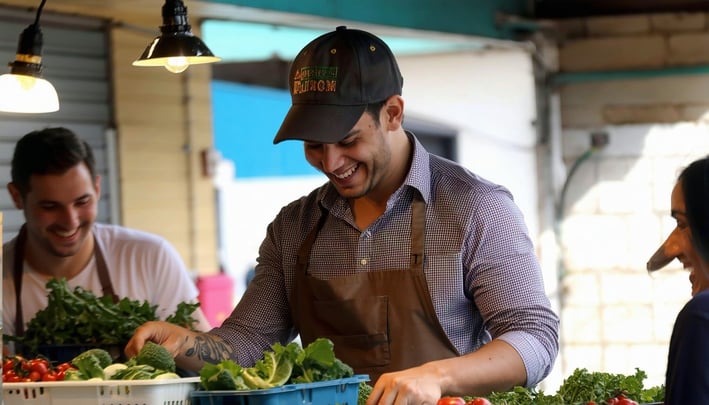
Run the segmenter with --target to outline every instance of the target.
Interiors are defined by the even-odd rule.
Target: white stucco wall
[[[282,207],[324,183],[328,179],[324,176],[311,176],[280,178],[252,178],[236,181],[234,176],[235,168],[232,161],[222,161],[218,166],[217,182],[219,191],[218,206],[222,207],[220,214],[220,237],[222,244],[220,251],[220,258],[226,270],[235,280],[235,298],[238,302],[244,290],[247,273],[256,263],[259,247],[266,234],[266,228]]]
[[[508,49],[495,51],[442,54],[398,58],[404,79],[403,95],[406,102],[406,111],[451,125],[459,130],[458,145],[458,159],[460,163],[480,175],[509,188],[513,194],[524,215],[532,235],[539,234],[538,218],[535,143],[536,133],[533,124],[536,118],[535,90],[530,55],[522,49]]]

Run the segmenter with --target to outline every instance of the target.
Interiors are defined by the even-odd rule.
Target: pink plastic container
[[[201,305],[200,307],[213,328],[219,326],[229,316],[234,306],[234,283],[230,276],[223,274],[215,274],[217,275],[202,276],[197,279],[197,286],[199,290],[199,298]]]

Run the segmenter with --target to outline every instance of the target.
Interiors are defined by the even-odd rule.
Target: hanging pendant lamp
[[[213,63],[222,60],[213,54],[202,40],[191,32],[191,27],[188,22],[187,9],[182,0],[166,0],[162,8],[162,14],[163,24],[160,28],[161,34],[152,41],[137,60],[133,62],[133,66],[162,66],[174,73],[180,73],[193,64]]]
[[[42,78],[42,58],[41,53],[43,42],[43,35],[39,23],[41,12],[47,0],[42,0],[37,12],[34,23],[28,26],[20,35],[15,60],[9,64],[10,70],[9,74],[0,75],[0,111],[19,113],[40,113],[53,112],[59,110],[59,102],[57,92],[50,82]]]

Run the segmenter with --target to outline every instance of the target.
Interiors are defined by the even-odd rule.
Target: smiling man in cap
[[[227,357],[243,365],[252,365],[273,342],[287,342],[299,335],[304,346],[322,336],[334,341],[336,355],[360,374],[368,374],[375,385],[367,404],[435,404],[443,395],[482,395],[520,385],[534,386],[550,372],[558,352],[558,320],[545,293],[541,272],[523,218],[509,191],[474,174],[458,164],[429,153],[416,138],[402,127],[404,117],[403,80],[392,51],[381,39],[365,31],[340,27],[311,41],[296,57],[290,70],[291,107],[273,141],[302,140],[307,161],[330,179],[327,183],[284,207],[270,225],[260,250],[254,279],[229,318],[208,334],[195,334],[164,323],[149,323],[138,329],[126,352],[135,354],[148,339],[169,347],[183,367],[199,368],[206,361],[214,362]]]

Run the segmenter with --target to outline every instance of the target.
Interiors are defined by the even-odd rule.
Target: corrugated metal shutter
[[[74,131],[91,145],[96,155],[98,173],[102,176],[102,193],[99,205],[97,222],[117,222],[118,218],[111,214],[116,208],[111,200],[116,192],[113,179],[115,175],[114,160],[111,88],[107,22],[100,20],[58,15],[43,11],[40,20],[44,41],[42,53],[45,78],[54,85],[59,95],[60,107],[59,112],[44,114],[14,114],[0,112],[0,186],[5,190],[0,190],[0,209],[3,214],[3,243],[15,235],[24,221],[23,213],[16,209],[4,186],[10,181],[10,165],[15,143],[23,135],[34,130],[52,126],[64,126]],[[9,73],[8,63],[14,60],[18,40],[22,31],[34,21],[36,11],[32,10],[0,7],[0,74]]]

